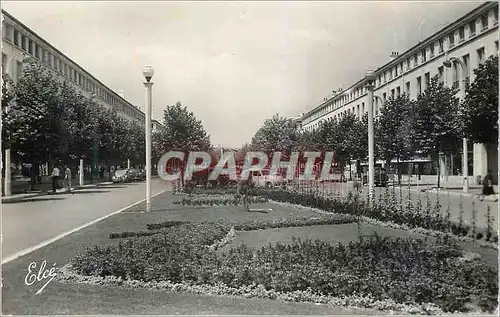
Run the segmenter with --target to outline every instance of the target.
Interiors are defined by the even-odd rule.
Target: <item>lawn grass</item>
[[[145,207],[140,205],[135,207],[135,213],[123,212],[108,218],[23,257],[4,265],[2,306],[4,314],[188,314],[315,314],[319,315],[342,314],[376,314],[378,311],[367,309],[352,309],[304,303],[293,303],[262,299],[248,299],[158,291],[143,289],[131,289],[99,285],[67,284],[52,281],[41,294],[34,295],[41,285],[25,286],[24,281],[28,265],[33,261],[39,263],[46,259],[49,266],[54,262],[60,267],[92,245],[115,245],[120,239],[109,239],[110,233],[116,232],[144,230],[147,224],[173,220],[188,221],[211,221],[222,219],[230,221],[257,220],[267,219],[272,220],[285,218],[291,215],[312,216],[317,215],[311,211],[295,209],[274,204],[254,204],[251,208],[274,208],[272,213],[250,213],[243,211],[243,206],[231,206],[202,208],[196,207],[171,209],[172,193],[166,193],[153,198],[153,213],[136,213]],[[328,226],[274,229],[238,233],[231,245],[242,243],[259,245],[274,241],[286,242],[291,236],[347,242],[357,238],[356,224]],[[376,228],[379,234],[395,235],[394,229]],[[365,225],[363,234],[368,234],[369,227]],[[488,250],[497,254],[498,250]],[[491,254],[491,259],[497,257]]]
[[[193,315],[253,315],[262,314],[275,315],[288,314],[293,315],[297,314],[304,315],[309,314],[320,315],[343,314],[376,314],[376,310],[334,307],[326,305],[318,305],[307,303],[293,303],[273,300],[259,299],[247,299],[228,297],[151,290],[138,288],[133,289],[100,285],[70,284],[51,282],[41,294],[35,295],[36,289],[29,293],[16,297],[8,296],[3,298],[3,314],[10,314],[35,315],[39,314],[50,315],[90,315],[114,314],[121,315],[178,315],[182,314]]]
[[[120,239],[109,239],[110,234],[114,232],[144,230],[147,224],[172,220],[199,221],[215,220],[223,218],[230,220],[253,219],[280,219],[290,214],[313,215],[315,213],[298,210],[290,211],[283,207],[275,209],[276,213],[263,214],[257,213],[246,213],[240,208],[233,206],[205,209],[164,210],[172,200],[172,194],[167,192],[152,199],[152,213],[138,213],[144,206],[139,205],[134,208],[136,213],[125,212],[117,214],[13,261],[3,265],[2,314],[27,315],[44,314],[51,315],[74,314],[188,314],[196,315],[211,314],[271,314],[315,314],[320,315],[343,314],[377,314],[375,310],[363,309],[361,310],[306,303],[294,303],[263,299],[246,299],[148,290],[144,289],[131,289],[98,285],[66,284],[55,281],[50,282],[41,294],[34,294],[45,283],[26,286],[24,280],[30,263],[35,261],[38,265],[46,259],[48,267],[54,263],[60,268],[87,248],[96,245],[104,246],[117,244]]]
[[[292,237],[299,238],[303,240],[309,239],[326,241],[334,243],[340,243],[347,244],[358,240],[358,227],[357,223],[347,223],[349,224],[327,225],[302,227],[284,228],[279,228],[251,231],[237,231],[234,239],[220,250],[220,252],[224,251],[242,244],[252,247],[259,248],[270,243],[279,243],[288,244],[292,243]],[[414,239],[427,239],[429,243],[436,241],[436,238],[422,234],[412,233],[403,230],[380,227],[362,223],[360,227],[362,236],[369,236],[375,233],[380,236],[385,237],[413,238]],[[460,247],[466,251],[476,253],[480,255],[484,261],[494,268],[498,268],[498,250],[478,247],[472,243],[463,242],[459,242]]]

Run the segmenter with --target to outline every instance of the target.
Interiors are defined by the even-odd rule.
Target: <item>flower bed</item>
[[[174,201],[173,203],[174,205],[189,206],[218,206],[233,205],[235,206],[243,204],[243,200],[239,197],[231,196],[233,197],[217,198],[210,198],[202,199],[204,198],[187,199],[185,198],[180,201]],[[265,198],[254,196],[250,196],[252,197],[248,197],[249,203],[264,203],[269,201]]]
[[[213,223],[192,223],[172,227],[158,235],[127,240],[115,246],[90,248],[71,262],[73,270],[79,275],[135,281],[148,285],[159,284],[208,290],[219,289],[222,294],[232,293],[261,297],[306,301],[323,299],[328,302],[335,298],[370,298],[357,303],[362,306],[390,302],[393,307],[413,307],[409,312],[425,313],[424,307],[435,307],[450,312],[466,310],[468,302],[473,302],[486,310],[494,310],[497,304],[497,272],[480,261],[472,259],[465,261],[461,258],[462,252],[456,245],[439,238],[431,247],[425,241],[408,239],[391,239],[376,237],[365,239],[347,246],[319,241],[305,241],[295,240],[289,245],[276,244],[254,249],[242,245],[224,252],[217,252],[209,246],[228,237],[228,224],[223,222]]]
[[[241,223],[234,224],[235,229],[239,231],[243,231],[262,230],[276,228],[300,227],[309,226],[327,225],[342,224],[351,223],[356,220],[354,217],[345,215],[324,215],[326,216],[312,217],[297,217],[290,219],[283,219],[271,221],[268,220],[264,221],[258,220],[248,221]]]
[[[169,221],[161,223],[161,226],[157,226],[157,224],[147,224],[147,230],[143,231],[128,232],[116,233],[111,233],[110,235],[110,239],[126,238],[137,237],[149,236],[154,235],[159,233],[158,229],[165,229],[173,227],[183,225],[181,224],[186,224],[189,222],[181,221]]]
[[[485,239],[482,244],[490,246],[497,245],[498,237],[490,230],[484,235],[475,232],[476,227],[452,223],[449,219],[432,210],[430,206],[426,207],[417,204],[416,206],[410,205],[405,208],[397,203],[394,196],[390,196],[387,190],[385,195],[371,207],[364,201],[360,200],[360,198],[350,193],[343,199],[321,197],[318,193],[303,192],[295,190],[288,190],[261,188],[254,188],[252,194],[260,196],[273,201],[282,202],[314,208],[328,212],[332,212],[366,217],[385,222],[389,222],[412,229],[422,228],[431,231],[447,233],[452,233],[460,239],[468,240],[479,239],[477,240]]]
[[[468,242],[472,242],[478,247],[482,247],[494,249],[498,250],[498,243],[495,241],[489,241],[477,240],[473,237],[469,236],[459,236],[453,235],[448,232],[439,231],[421,228],[421,227],[412,228],[405,224],[398,224],[391,222],[382,221],[372,218],[365,216],[360,216],[360,222],[370,224],[375,226],[396,229],[417,234],[422,234],[435,237],[444,237],[446,236],[454,239],[458,241]],[[270,202],[287,207],[292,208],[297,208],[312,211],[319,214],[324,215],[331,215],[332,212],[323,210],[316,208],[312,207],[308,207],[300,205],[277,201],[271,201]]]
[[[173,193],[176,194],[184,194],[197,195],[195,196],[201,195],[205,195],[209,196],[214,195],[218,195],[237,194],[238,190],[236,186],[223,187],[207,188],[199,188],[193,187],[195,188],[189,188],[185,187],[183,188],[177,185],[178,186],[174,187]]]
[[[230,223],[222,221],[216,222],[216,224],[221,225],[228,229],[233,227],[235,230],[242,231],[249,231],[253,230],[279,228],[323,225],[342,224],[351,223],[356,220],[353,216],[347,215],[327,214],[316,217],[292,216],[288,218],[284,218],[277,220],[256,220]],[[175,221],[167,221],[167,222],[147,224],[147,231],[128,232],[120,233],[112,233],[109,239],[149,236],[162,233],[165,229],[184,224],[187,222]]]
[[[428,314],[433,315],[442,314],[442,310],[437,306],[429,303],[416,305],[414,304],[400,304],[391,299],[385,300],[377,300],[370,296],[363,296],[357,295],[338,297],[319,295],[311,292],[311,290],[290,292],[284,293],[271,290],[267,290],[261,285],[257,285],[253,284],[239,288],[233,288],[221,283],[214,285],[209,285],[205,284],[199,285],[185,282],[177,283],[173,283],[169,281],[153,282],[145,282],[137,280],[125,280],[120,277],[108,276],[104,277],[96,276],[85,276],[77,274],[74,270],[71,265],[66,265],[59,270],[56,279],[61,282],[66,283],[79,283],[93,285],[106,285],[130,288],[136,288],[140,287],[155,290],[159,290],[200,294],[235,296],[243,298],[261,298],[297,302],[309,302],[319,304],[328,304],[337,306],[378,309],[383,311],[394,312],[402,312],[410,314]],[[480,311],[474,315],[480,314]]]

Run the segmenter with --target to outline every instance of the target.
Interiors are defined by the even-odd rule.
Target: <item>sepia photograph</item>
[[[499,204],[498,200],[499,50],[499,1],[41,1],[6,0],[1,2],[1,225],[1,315],[257,315],[499,315]]]

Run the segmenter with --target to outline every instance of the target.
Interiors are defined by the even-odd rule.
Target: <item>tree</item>
[[[79,159],[91,159],[92,155],[92,148],[95,131],[94,127],[96,122],[94,109],[98,107],[98,105],[82,95],[76,92],[72,86],[65,83],[63,86],[61,97],[68,110],[67,119],[68,120],[69,140],[68,150],[66,158],[70,160]]]
[[[134,121],[129,123],[127,128],[128,132],[126,141],[129,146],[127,152],[132,164],[135,165],[145,164],[145,136],[144,127],[140,125],[137,121]]]
[[[387,100],[384,106],[380,111],[380,115],[377,121],[375,132],[375,141],[378,154],[385,161],[388,167],[392,159],[403,160],[411,158],[414,154],[414,144],[413,139],[414,135],[413,128],[413,124],[410,122],[412,118],[412,111],[415,107],[415,101],[410,100],[406,94],[395,99],[391,98]],[[398,179],[401,180],[401,169],[398,168]]]
[[[10,133],[17,130],[17,127],[15,126],[16,122],[11,120],[12,118],[7,117],[7,112],[10,105],[14,98],[14,94],[11,90],[7,88],[7,83],[12,84],[12,81],[6,76],[4,76],[2,84],[1,108],[2,112],[2,153],[4,153],[4,150],[11,147]]]
[[[462,120],[465,126],[465,136],[476,143],[498,143],[498,56],[492,56],[474,70],[475,78],[474,82],[468,88],[464,99],[461,105]]]
[[[319,126],[317,130],[312,133],[309,140],[303,143],[316,144],[316,148],[324,153],[334,151],[334,159],[337,165],[337,168],[343,171],[347,163],[350,164],[350,159],[366,159],[368,151],[368,135],[367,118],[366,114],[360,122],[354,114],[349,113],[339,119],[331,118],[322,122]]]
[[[363,160],[368,157],[368,115],[369,114],[365,113],[361,120],[356,120],[352,126],[352,130],[350,132],[351,137],[352,135],[350,147],[351,159],[358,159]]]
[[[156,148],[155,155],[161,154],[171,151],[181,151],[186,153],[183,164],[188,160],[188,151],[208,151],[211,147],[210,138],[203,126],[201,121],[197,119],[195,115],[179,102],[174,105],[168,106],[164,111],[164,118],[163,125],[158,132],[154,136],[154,143]],[[182,169],[181,181],[184,182],[183,167]]]
[[[290,152],[298,139],[298,132],[295,124],[292,119],[282,117],[278,114],[274,114],[271,119],[266,119],[263,124],[255,134],[251,142],[251,148],[254,150],[262,151],[266,153],[271,153],[277,151]]]
[[[456,90],[446,87],[438,81],[437,75],[431,82],[423,94],[419,95],[413,109],[413,119],[412,121],[414,129],[415,143],[418,147],[422,155],[429,155],[433,160],[438,160],[440,154],[446,155],[458,152],[461,129],[460,119],[458,113],[459,107],[458,100],[455,96]],[[440,165],[438,161],[438,187],[440,187]]]
[[[346,167],[346,163],[350,163],[351,159],[366,159],[367,153],[367,123],[363,123],[358,120],[355,115],[351,113],[348,113],[340,119],[337,124],[332,127],[336,131],[333,138],[334,142],[334,149],[336,158],[338,161],[342,170]]]
[[[54,160],[60,160],[68,150],[69,144],[68,107],[66,107],[64,98],[60,98],[64,88],[49,71],[35,61],[31,61],[23,71],[23,75],[13,88],[13,100],[10,102],[2,121],[6,129],[3,131],[13,152],[24,162],[28,162],[32,164],[33,171],[36,171],[39,162],[50,162]]]
[[[99,152],[100,160],[107,163],[108,168],[112,165],[122,164],[129,156],[129,145],[128,140],[127,121],[119,116],[115,110],[110,110],[97,107],[95,112],[97,116],[97,138],[99,146]]]
[[[102,162],[111,163],[121,163],[129,157],[136,164],[143,161],[145,146],[143,128],[136,123],[129,122],[118,115],[116,110],[107,110],[95,102],[77,92],[72,85],[55,76],[52,71],[32,59],[23,71],[23,75],[15,85],[11,82],[13,89],[8,89],[6,84],[8,77],[4,82],[2,100],[2,110],[4,114],[2,118],[2,151],[7,147],[11,148],[14,158],[23,163],[31,163],[33,170],[32,177],[37,174],[39,162],[48,162],[50,166],[55,161],[62,163],[70,164],[76,159],[93,159],[93,146],[98,145],[98,152]]]

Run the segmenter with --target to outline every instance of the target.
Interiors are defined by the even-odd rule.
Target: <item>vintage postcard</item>
[[[1,180],[2,315],[498,315],[498,138],[498,55],[499,49],[498,2],[299,1],[2,1]]]

